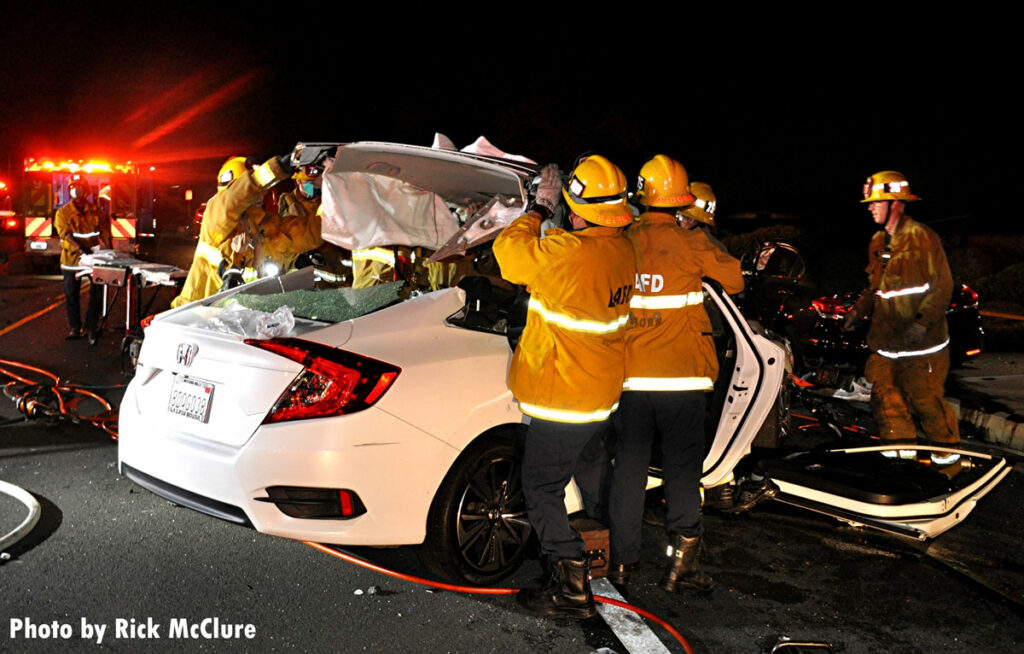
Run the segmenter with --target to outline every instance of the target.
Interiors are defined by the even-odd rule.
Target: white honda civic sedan
[[[362,289],[318,289],[312,267],[281,277],[266,278],[156,316],[147,327],[136,370],[120,408],[119,465],[126,477],[175,503],[273,535],[334,544],[376,546],[418,545],[422,560],[436,575],[480,585],[498,580],[517,568],[532,537],[520,490],[518,449],[527,425],[505,383],[511,353],[507,334],[522,306],[520,296],[494,275],[470,277],[455,287],[409,296],[400,281]],[[459,224],[487,223],[495,206],[521,212],[535,168],[515,161],[453,151],[394,144],[358,143],[339,146],[324,180],[324,237],[350,249],[375,245],[399,232],[433,250],[448,242],[473,244]],[[782,490],[779,498],[844,519],[921,538],[937,535],[963,519],[975,502],[1007,473],[1004,460],[963,452],[969,468],[959,483],[931,477],[910,492],[897,484],[888,495],[877,487],[891,462],[873,448],[828,451],[828,461],[791,457],[768,468]],[[714,322],[722,374],[708,406],[709,441],[703,480],[706,488],[726,482],[759,434],[771,441],[785,407],[783,388],[787,359],[785,343],[744,320],[731,299],[712,284],[705,284],[705,305]],[[864,468],[867,490],[843,487],[847,468]],[[295,321],[274,332],[259,331],[287,306]],[[578,509],[578,498],[570,484],[566,504]]]

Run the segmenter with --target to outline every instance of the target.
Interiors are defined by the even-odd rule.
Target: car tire
[[[514,439],[514,433],[500,435],[492,432],[481,437],[463,452],[449,471],[432,503],[428,518],[426,541],[417,551],[420,560],[433,574],[461,583],[488,585],[507,577],[519,567],[530,543],[532,529],[527,518],[520,477],[522,454]]]

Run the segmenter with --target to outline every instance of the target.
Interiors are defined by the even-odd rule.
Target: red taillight
[[[6,229],[13,230],[17,228],[19,223],[17,219],[7,219],[3,222]]]
[[[980,354],[981,353],[981,349],[971,349],[966,351],[965,355],[968,357],[976,356]]]
[[[955,309],[959,307],[972,308],[978,308],[978,293],[969,286],[962,283],[959,297],[954,297],[954,298],[949,309]]]
[[[152,314],[143,318],[140,322],[140,329],[145,330],[151,324],[154,319],[156,314]]]
[[[820,316],[837,320],[845,316],[849,309],[841,298],[835,296],[818,298],[812,301],[812,306]]]
[[[304,368],[277,401],[263,423],[270,423],[355,413],[370,407],[390,388],[400,371],[398,367],[373,359],[335,348],[294,338],[264,340],[246,339],[246,344],[264,349],[302,364]]]

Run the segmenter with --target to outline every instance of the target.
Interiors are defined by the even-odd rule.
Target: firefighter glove
[[[561,174],[557,164],[548,164],[541,169],[537,182],[537,189],[534,201],[534,208],[538,208],[545,217],[552,215],[559,200],[561,189]]]
[[[280,155],[277,159],[278,163],[285,174],[289,176],[293,174],[296,168],[295,163],[296,153],[294,150],[288,154]]]

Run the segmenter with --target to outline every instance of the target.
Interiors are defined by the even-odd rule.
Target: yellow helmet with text
[[[905,202],[916,201],[921,199],[911,192],[909,183],[903,174],[895,171],[881,171],[869,177],[864,185],[862,203],[867,203],[879,201],[899,200]]]
[[[226,188],[229,184],[251,168],[247,158],[242,156],[236,156],[228,159],[222,166],[217,176],[218,192]]]
[[[659,154],[645,163],[641,169],[637,185],[636,198],[644,206],[663,208],[687,207],[694,202],[686,169],[681,163],[665,155]]]
[[[714,217],[716,209],[716,197],[710,185],[702,182],[692,182],[689,189],[695,198],[693,204],[680,210],[680,214],[706,224],[713,226],[715,225]]]
[[[573,171],[566,186],[561,191],[572,212],[591,223],[611,227],[623,227],[633,222],[633,214],[626,202],[627,190],[626,178],[620,168],[601,155],[592,155],[582,160]]]

